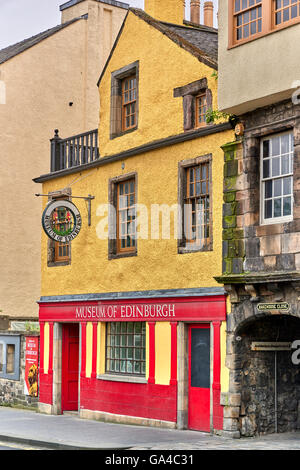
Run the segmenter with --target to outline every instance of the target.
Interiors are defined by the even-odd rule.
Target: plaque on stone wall
[[[278,303],[259,303],[257,306],[258,311],[262,312],[279,311],[284,312],[288,312],[290,309],[290,304],[286,302],[280,302]]]

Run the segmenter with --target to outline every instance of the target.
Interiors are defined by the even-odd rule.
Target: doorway
[[[62,328],[62,387],[61,385],[62,395],[61,400],[62,412],[67,411],[78,411],[79,404],[78,403],[79,370],[79,324],[64,324]]]
[[[210,391],[211,393],[210,378],[210,325],[206,324],[196,324],[194,325],[189,325],[188,332],[189,369],[188,380],[188,428],[199,431],[210,432]]]

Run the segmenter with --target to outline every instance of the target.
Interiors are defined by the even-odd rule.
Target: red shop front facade
[[[53,414],[59,414],[69,411],[78,411],[80,417],[129,424],[137,424],[212,432],[223,428],[223,408],[220,404],[221,346],[221,325],[226,319],[226,296],[213,295],[139,297],[113,296],[109,298],[85,296],[42,298],[39,303],[40,343],[39,404],[41,411]]]

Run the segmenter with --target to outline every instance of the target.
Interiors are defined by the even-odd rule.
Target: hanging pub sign
[[[45,232],[48,237],[57,242],[63,243],[67,243],[73,240],[77,236],[81,229],[82,221],[80,213],[76,206],[72,202],[65,200],[55,200],[47,204],[42,216],[42,225]]]

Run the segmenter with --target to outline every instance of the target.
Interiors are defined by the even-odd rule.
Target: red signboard
[[[225,295],[218,296],[195,297],[185,298],[147,299],[140,299],[121,301],[99,301],[65,302],[41,303],[40,308],[39,317],[40,321],[76,322],[130,321],[209,321],[216,320],[223,321],[226,317],[226,310]]]
[[[38,359],[39,341],[39,337],[28,336],[30,337],[26,337],[25,362],[25,395],[28,395],[34,397],[38,396]]]

